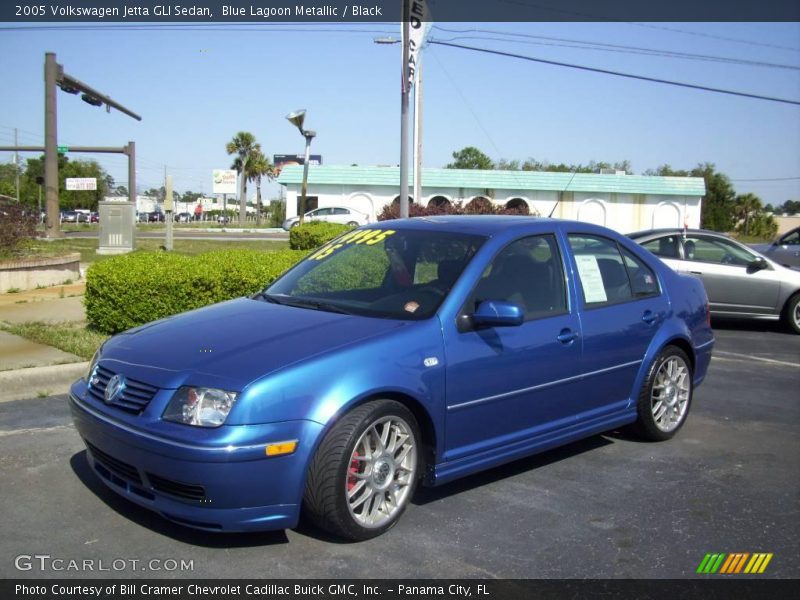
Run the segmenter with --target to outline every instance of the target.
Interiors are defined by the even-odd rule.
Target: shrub
[[[293,227],[290,231],[289,239],[290,247],[295,250],[310,250],[315,249],[345,232],[351,228],[345,225],[316,221]]]
[[[164,317],[255,292],[274,280],[287,269],[304,257],[308,253],[289,250],[263,252],[255,250],[231,249],[210,252],[191,257],[169,253],[136,252],[93,264],[87,272],[85,299],[87,319],[90,326],[103,333],[113,334]]]
[[[465,205],[459,201],[437,205],[431,204],[423,206],[413,202],[409,202],[409,217],[445,215],[527,215],[524,210],[517,208],[507,208],[503,206],[496,205],[486,198],[475,198]],[[384,207],[378,217],[378,221],[390,220],[400,218],[400,211],[399,202],[394,202]]]
[[[30,240],[35,236],[36,218],[19,203],[2,201],[0,205],[0,255],[12,255],[22,250],[26,242]]]

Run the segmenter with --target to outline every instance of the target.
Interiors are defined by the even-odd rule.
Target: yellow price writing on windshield
[[[308,260],[321,260],[329,256],[346,245],[357,244],[373,245],[381,242],[396,232],[395,230],[385,230],[365,229],[356,231],[344,235],[323,246],[308,257]]]

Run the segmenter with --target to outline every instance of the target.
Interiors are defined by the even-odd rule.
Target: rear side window
[[[678,235],[672,235],[661,237],[656,239],[641,243],[642,246],[657,256],[664,258],[680,259],[679,246],[680,243]]]
[[[658,282],[654,272],[640,259],[627,250],[621,248],[612,240],[598,236],[573,234],[568,237],[573,251],[584,301],[586,305],[592,307],[612,304],[659,294]]]

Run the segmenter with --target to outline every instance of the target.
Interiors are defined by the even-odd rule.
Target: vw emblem
[[[116,374],[110,378],[105,390],[104,397],[106,403],[109,404],[113,403],[125,388],[125,377],[121,374]]]

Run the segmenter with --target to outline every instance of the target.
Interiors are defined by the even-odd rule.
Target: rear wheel
[[[653,363],[642,387],[637,406],[638,418],[633,427],[634,431],[647,440],[660,441],[672,438],[683,425],[690,409],[693,389],[693,375],[688,357],[681,349],[674,346],[667,346],[658,356]]]
[[[790,298],[785,307],[783,317],[785,323],[790,330],[796,334],[800,334],[800,293],[797,293]]]
[[[349,227],[354,227],[352,228],[358,227],[359,224],[357,222],[353,221],[352,221],[345,224]]]
[[[344,415],[325,436],[311,463],[305,488],[304,509],[307,516],[321,528],[341,537],[352,540],[364,540],[380,535],[395,524],[406,508],[415,489],[420,470],[419,429],[412,413],[400,403],[389,400],[379,400],[363,405]]]

